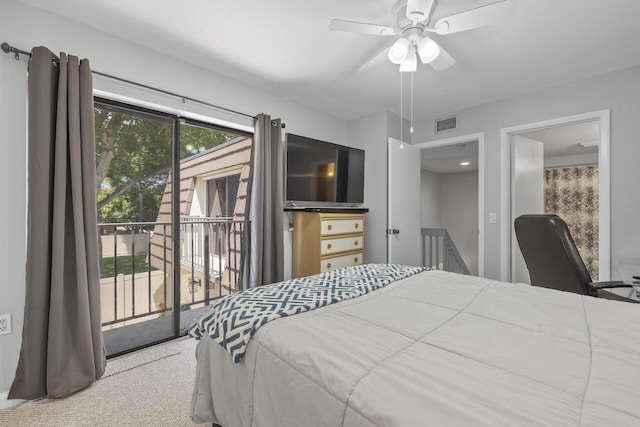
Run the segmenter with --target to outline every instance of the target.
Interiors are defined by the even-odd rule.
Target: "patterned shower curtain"
[[[545,169],[544,174],[544,208],[546,214],[556,214],[566,222],[582,258],[593,280],[598,281],[599,239],[599,178],[598,165]]]

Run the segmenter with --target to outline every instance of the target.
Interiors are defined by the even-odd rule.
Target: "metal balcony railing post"
[[[117,228],[114,228],[114,320],[118,319],[117,311],[118,305],[117,298],[118,294],[117,289],[117,276],[118,271],[117,268]]]
[[[195,290],[195,254],[196,256],[195,247],[195,243],[194,222],[191,222],[190,225],[191,234],[190,232],[191,252],[191,294],[192,304],[195,300],[194,298]]]
[[[163,303],[165,310],[167,307],[167,281],[168,283],[167,276],[167,241],[166,232],[167,228],[165,223],[163,226],[163,299]],[[151,260],[151,256],[149,259]]]
[[[246,262],[244,267],[245,275],[244,288],[246,289],[250,287],[251,271],[252,248],[251,243],[252,223],[250,220],[246,222],[245,231],[245,236],[246,246],[245,244],[246,252]]]
[[[147,243],[147,254],[148,286],[148,309],[150,313],[152,310],[152,306],[151,283],[152,282],[151,275],[151,246],[150,229],[148,225],[146,229]]]
[[[223,275],[221,261],[222,263],[222,258],[223,238],[221,230],[223,224],[219,222],[215,225],[217,225],[217,239],[218,243],[217,247],[218,263],[218,270],[216,274],[217,278],[219,278],[219,296],[222,296],[222,281]]]
[[[208,306],[209,304],[209,294],[210,272],[210,253],[209,232],[210,224],[203,224],[204,230],[204,236],[203,234],[204,242],[204,285],[205,305]]]
[[[131,265],[131,273],[132,289],[131,291],[132,299],[131,303],[132,307],[132,316],[135,316],[135,241],[134,243],[135,237],[135,232],[134,234],[135,227],[132,227],[131,232],[131,253],[132,251],[131,260],[132,260]]]

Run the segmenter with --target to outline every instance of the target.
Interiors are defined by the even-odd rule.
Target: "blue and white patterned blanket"
[[[385,286],[397,280],[405,278],[425,270],[425,267],[411,267],[392,264],[367,264],[339,269],[322,274],[244,290],[224,297],[211,306],[207,313],[194,321],[189,330],[189,335],[199,340],[206,334],[223,347],[233,358],[237,364],[242,358],[250,339],[258,328],[272,320],[307,311],[362,295]]]

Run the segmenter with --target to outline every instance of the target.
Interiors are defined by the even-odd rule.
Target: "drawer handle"
[[[358,257],[355,257],[354,259],[354,263],[355,261],[357,264],[358,260]]]
[[[358,246],[358,240],[355,240],[354,243],[355,246]]]
[[[356,221],[355,226],[356,229],[359,228],[359,222],[358,224]]]
[[[330,262],[328,263],[327,264],[327,268],[331,268],[332,264]]]
[[[331,249],[332,248],[332,244],[330,242],[327,246],[328,249]]]
[[[328,224],[328,228],[327,226],[328,230],[330,230],[332,229],[332,225],[330,224]]]

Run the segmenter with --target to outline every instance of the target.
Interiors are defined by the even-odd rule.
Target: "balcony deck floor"
[[[175,337],[172,333],[172,314],[153,319],[104,331],[103,336],[107,357],[118,355]],[[178,335],[184,335],[193,320],[207,310],[207,306],[180,312],[180,321],[181,333]]]

